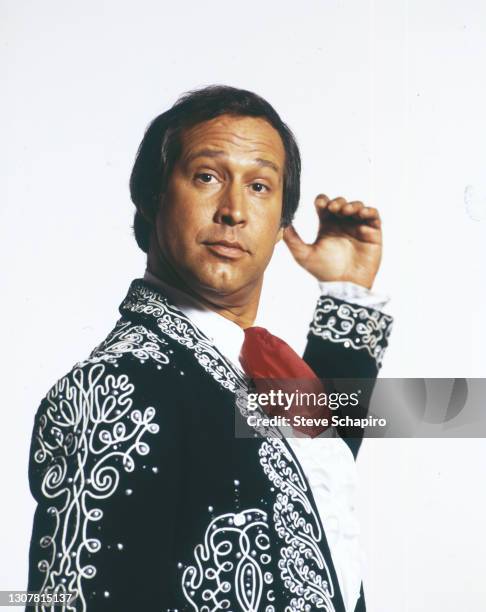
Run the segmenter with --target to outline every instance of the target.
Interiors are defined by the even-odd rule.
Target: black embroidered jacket
[[[345,612],[323,526],[306,479],[287,441],[260,430],[247,439],[235,438],[235,419],[245,417],[244,393],[248,383],[201,332],[157,290],[142,280],[135,280],[120,308],[121,318],[104,342],[53,386],[37,410],[31,446],[29,474],[31,490],[37,502],[30,551],[29,590],[45,593],[73,592],[78,596],[71,605],[55,609],[99,611],[242,611],[289,612],[306,611]],[[376,376],[391,327],[390,316],[329,297],[320,297],[311,325],[304,357],[320,376]],[[39,603],[37,610],[52,609]]]

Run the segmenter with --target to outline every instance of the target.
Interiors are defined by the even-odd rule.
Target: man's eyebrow
[[[254,161],[258,162],[259,165],[273,169],[277,174],[280,174],[280,170],[278,165],[273,162],[272,161],[260,158],[258,158]]]
[[[190,154],[185,158],[185,162],[188,164],[198,157],[211,157],[211,158],[223,156],[226,154],[223,150],[207,149],[202,149],[194,152]]]
[[[191,163],[194,159],[201,157],[208,157],[213,158],[226,156],[226,152],[222,150],[210,149],[202,149],[194,152],[188,155],[185,159],[185,163],[187,164]],[[278,174],[280,174],[280,170],[279,166],[275,163],[269,160],[261,158],[256,158],[254,161],[260,165],[260,166],[267,167],[273,170]]]

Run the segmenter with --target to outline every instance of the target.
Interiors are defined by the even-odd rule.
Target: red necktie
[[[290,408],[285,409],[279,405],[263,406],[268,416],[282,416],[289,417],[293,423],[296,414],[304,418],[319,419],[330,418],[327,405],[319,405],[312,399],[326,392],[329,385],[324,381],[320,380],[308,365],[286,342],[270,333],[262,327],[250,327],[245,330],[245,339],[241,350],[240,361],[246,374],[253,379],[257,392],[268,394],[270,390],[286,392],[289,399],[294,392],[293,400],[286,402],[286,406],[291,402]],[[314,424],[314,420],[312,425],[293,425],[294,429],[313,437],[326,430],[330,425]],[[310,400],[302,404],[300,400],[302,392]]]

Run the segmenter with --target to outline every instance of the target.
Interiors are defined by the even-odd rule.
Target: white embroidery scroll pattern
[[[248,404],[249,382],[241,371],[236,369],[198,329],[189,318],[185,317],[182,312],[170,306],[165,297],[152,290],[139,282],[135,281],[123,306],[134,312],[138,312],[154,316],[161,330],[180,344],[194,351],[196,358],[206,371],[218,382],[224,387],[235,393],[235,403],[238,410],[247,422],[250,415]],[[261,436],[283,437],[280,430],[274,426],[256,425],[252,428]],[[266,416],[259,407],[258,412],[262,417]]]
[[[250,421],[252,423],[251,427],[260,437],[275,437],[282,438],[282,433],[278,428],[272,425],[264,425],[259,422],[263,423],[268,421],[268,415],[264,413],[262,408],[258,406],[254,409],[249,409],[249,394],[255,391],[253,389],[242,385],[235,390],[235,403],[236,407],[242,416],[245,423],[248,424],[250,416],[257,416],[261,418]],[[241,435],[245,435],[243,431]]]
[[[308,496],[308,487],[298,466],[282,441],[273,437],[263,442],[259,450],[260,462],[266,475],[277,491],[273,518],[276,531],[283,543],[280,553],[279,569],[284,585],[294,595],[284,612],[298,612],[306,610],[324,610],[328,612],[335,612],[333,601],[334,589],[329,571],[319,545],[323,537],[321,526]]]
[[[330,297],[320,297],[310,328],[311,333],[331,342],[343,344],[346,348],[350,347],[357,350],[365,349],[374,358],[378,367],[381,365],[388,338],[391,332],[393,318],[376,310],[370,310],[363,307],[346,303],[341,303]]]
[[[118,486],[121,470],[132,472],[135,468],[134,455],[146,455],[150,449],[144,438],[147,433],[156,434],[160,428],[154,421],[155,409],[149,406],[143,411],[133,409],[132,397],[134,386],[125,374],[117,375],[107,374],[105,364],[98,363],[82,368],[76,368],[53,387],[45,399],[46,409],[41,416],[37,439],[38,448],[34,454],[34,462],[47,466],[41,482],[42,495],[53,502],[47,510],[55,525],[51,533],[41,538],[40,544],[46,551],[46,558],[39,562],[38,569],[46,574],[40,591],[47,593],[74,592],[79,598],[65,609],[86,611],[87,605],[83,589],[83,580],[93,578],[97,569],[87,558],[101,549],[101,541],[89,534],[94,530],[93,524],[103,518],[102,501],[113,495]]]
[[[198,362],[212,377],[224,387],[234,392],[243,380],[241,373],[223,358],[212,342],[201,332],[191,322],[180,310],[173,307],[169,304],[166,298],[139,281],[134,281],[127,297],[121,306],[135,313],[142,313],[155,317],[157,324],[161,331],[181,345],[193,351]]]
[[[167,353],[162,351],[162,347],[167,346],[168,343],[146,328],[141,325],[135,325],[130,321],[125,321],[121,319],[107,338],[97,347],[92,352],[89,359],[85,362],[80,363],[92,363],[102,361],[115,364],[119,358],[126,354],[131,354],[143,363],[150,359],[160,365],[164,365],[170,362]]]
[[[242,612],[255,612],[261,610],[276,611],[270,602],[274,600],[272,585],[273,579],[271,572],[264,569],[271,563],[270,544],[268,533],[268,514],[260,509],[254,508],[237,513],[228,513],[215,517],[209,524],[205,534],[203,543],[197,545],[194,552],[195,564],[186,567],[182,575],[182,587],[186,599],[196,612],[212,612],[218,610],[238,610]]]

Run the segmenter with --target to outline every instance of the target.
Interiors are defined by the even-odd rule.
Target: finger
[[[284,231],[283,238],[289,249],[295,258],[299,260],[306,256],[310,247],[307,243],[306,244],[295,229],[293,225],[289,225]]]
[[[330,201],[330,199],[324,194],[319,194],[315,199],[314,203],[317,211],[319,213],[326,209],[327,206]]]
[[[319,194],[314,201],[315,208],[319,219],[319,224],[325,223],[330,214],[327,208],[328,204],[329,204],[330,200],[325,194]]]
[[[362,224],[356,228],[358,238],[367,242],[375,244],[381,244],[381,232],[376,230],[380,229],[366,224]]]
[[[328,211],[333,213],[334,214],[339,214],[344,206],[347,204],[347,200],[342,197],[338,197],[333,199],[328,203],[327,207]]]
[[[381,220],[379,212],[376,208],[370,207],[365,207],[359,211],[359,218],[365,221],[369,225],[376,228],[381,228]]]
[[[290,247],[296,248],[297,247],[308,246],[303,240],[292,224],[285,228],[284,232],[283,237],[287,245]]]
[[[377,209],[376,208],[364,206],[360,211],[360,215],[364,218],[372,219],[373,218],[379,218],[379,213]]]
[[[344,205],[341,210],[340,213],[345,216],[353,216],[358,214],[359,212],[364,206],[363,202],[359,201],[353,201]]]

